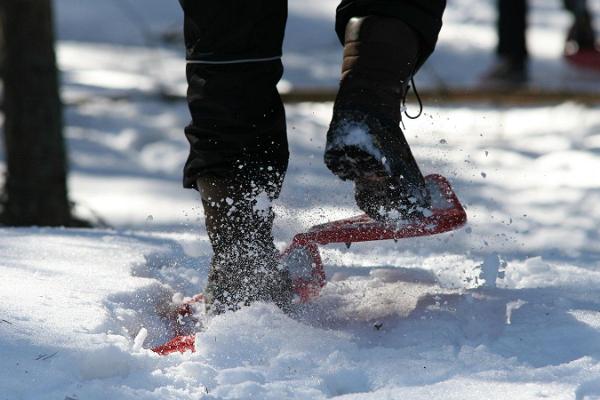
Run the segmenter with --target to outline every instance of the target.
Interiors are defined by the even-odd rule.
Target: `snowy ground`
[[[596,296],[600,281],[599,214],[600,190],[600,114],[597,109],[570,104],[514,110],[476,106],[428,108],[427,115],[409,127],[408,133],[425,170],[448,175],[469,211],[470,227],[454,234],[431,238],[322,249],[331,281],[322,298],[299,317],[291,318],[264,304],[214,320],[198,338],[198,353],[159,358],[133,341],[143,327],[149,332],[144,347],[164,341],[165,328],[155,311],[176,292],[190,296],[204,285],[210,253],[195,194],[179,188],[179,170],[186,148],[179,131],[187,117],[184,104],[96,102],[67,110],[73,174],[70,182],[74,200],[104,217],[114,230],[75,231],[44,229],[0,229],[0,320],[0,399],[121,399],[274,398],[422,399],[538,398],[600,398],[600,299]],[[311,224],[355,213],[350,186],[334,180],[321,164],[322,141],[331,104],[302,104],[288,108],[292,156],[289,176],[278,209],[276,237],[280,246]],[[487,286],[479,277],[488,274]],[[495,287],[496,268],[501,270]]]
[[[187,149],[181,130],[189,119],[184,103],[165,103],[151,96],[161,76],[180,86],[182,61],[166,48],[161,73],[148,67],[157,52],[128,44],[115,16],[107,26],[96,22],[118,2],[83,3],[72,0],[58,0],[63,22],[61,52],[68,98],[86,100],[67,107],[66,116],[71,162],[70,190],[81,214],[101,216],[113,229],[91,230],[37,229],[0,229],[0,400],[200,399],[536,399],[600,399],[600,207],[600,108],[567,103],[541,107],[500,108],[490,105],[427,106],[425,116],[408,124],[407,135],[425,171],[446,174],[469,211],[470,224],[465,230],[436,237],[322,249],[330,282],[319,300],[293,319],[266,304],[214,319],[198,337],[198,352],[161,358],[146,349],[165,340],[165,325],[157,314],[173,295],[192,296],[204,286],[210,254],[196,193],[180,188],[180,171]],[[321,157],[331,104],[301,104],[287,107],[292,159],[284,190],[277,204],[276,239],[281,249],[294,235],[315,223],[355,214],[351,185],[337,181],[322,165]],[[482,23],[492,18],[487,1],[479,12],[467,0],[450,2],[449,19],[463,19],[491,33]],[[320,25],[321,1],[304,8],[292,0],[292,25],[301,15]],[[565,17],[552,11],[538,25],[562,26]],[[145,94],[118,101],[103,99],[102,95]],[[79,29],[95,21],[99,29]],[[537,9],[544,13],[546,3],[537,1]],[[68,14],[81,16],[78,27]],[[310,51],[304,63],[313,65]]]

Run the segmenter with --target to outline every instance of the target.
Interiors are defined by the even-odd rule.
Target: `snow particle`
[[[479,278],[484,280],[484,287],[496,287],[496,280],[502,275],[501,272],[505,270],[507,265],[506,261],[502,260],[498,254],[494,253],[486,256],[483,262],[479,267],[481,270]]]
[[[509,302],[506,306],[506,324],[511,326],[512,322],[512,316],[513,312],[519,309],[524,305],[528,303],[527,302],[519,299],[519,300]]]
[[[146,328],[141,328],[134,340],[134,342],[132,350],[135,352],[137,352],[141,350],[144,343],[148,336],[148,332]]]

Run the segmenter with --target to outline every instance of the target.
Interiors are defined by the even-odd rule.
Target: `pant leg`
[[[583,13],[588,13],[587,2],[586,0],[563,0],[563,4],[565,9],[567,10],[575,16],[578,14]]]
[[[419,60],[417,64],[417,69],[421,66],[434,50],[442,24],[442,17],[446,4],[446,0],[342,0],[337,9],[336,22],[336,31],[341,42],[344,43],[344,35],[346,26],[350,18],[371,15],[385,16],[398,18],[402,20],[419,34],[421,41]]]
[[[580,48],[594,49],[596,41],[596,36],[592,22],[592,16],[587,6],[587,0],[563,0],[564,7],[573,15],[573,23],[567,34],[567,41],[573,41],[577,43]]]
[[[287,166],[288,152],[284,109],[276,86],[284,71],[280,58],[287,12],[287,2],[283,0],[180,0],[184,11],[184,27],[187,55],[188,103],[193,121],[186,128],[185,133],[190,145],[190,153],[184,169],[184,187],[195,189],[197,178],[229,178],[243,174],[252,180],[282,180]]]
[[[498,18],[497,22],[498,38],[498,43],[497,52],[500,56],[509,58],[513,61],[518,62],[524,62],[528,56],[526,41],[527,17],[528,5],[526,0],[498,0]]]

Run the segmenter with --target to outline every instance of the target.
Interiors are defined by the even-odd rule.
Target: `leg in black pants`
[[[596,40],[595,33],[592,26],[592,16],[588,9],[586,0],[564,0],[564,6],[573,16],[573,25],[569,30],[567,36],[567,45],[571,42],[576,44],[578,49],[594,49]]]
[[[279,269],[271,230],[274,217],[273,210],[264,202],[278,197],[288,162],[288,151],[284,108],[276,88],[283,71],[280,58],[287,12],[287,2],[280,0],[181,0],[185,16],[185,33],[187,56],[188,102],[193,122],[184,130],[191,149],[184,170],[184,186],[200,190],[206,220],[206,228],[214,251],[205,294],[208,312],[221,313],[258,300],[273,302],[286,309],[291,300],[291,282],[286,272]]]
[[[195,187],[199,178],[228,178],[238,173],[240,164],[250,164],[243,169],[248,180],[268,169],[273,173],[268,181],[278,185],[286,168],[288,156],[284,108],[275,86],[284,72],[280,59],[287,12],[287,2],[279,0],[182,0],[185,16],[185,33],[187,53],[188,102],[193,122],[186,128],[186,136],[190,143],[190,154],[184,170],[184,187]]]
[[[498,14],[496,27],[498,40],[496,49],[497,59],[488,71],[483,75],[482,80],[484,84],[501,87],[505,86],[510,87],[523,84],[527,81],[527,65],[528,53],[526,39],[528,5],[527,0],[497,0],[497,6]]]
[[[527,17],[528,7],[527,0],[498,0],[498,19],[497,23],[498,35],[498,43],[497,52],[500,57],[507,58],[516,63],[524,64],[528,56],[526,41]]]
[[[190,145],[190,153],[184,169],[184,187],[199,189],[202,197],[208,234],[214,251],[206,292],[208,308],[217,313],[259,300],[272,301],[284,308],[291,301],[291,284],[286,272],[279,270],[271,230],[274,216],[270,207],[264,208],[264,197],[273,200],[279,195],[288,160],[288,151],[284,110],[276,86],[282,75],[281,50],[287,13],[287,0],[180,0],[185,14],[185,36],[187,53],[188,103],[193,120],[185,132]],[[422,64],[434,49],[446,0],[344,0],[338,10],[337,31],[343,43],[347,23],[354,16],[379,15],[405,20],[410,37],[418,36],[418,65]],[[402,45],[406,37],[400,36],[385,39]],[[385,59],[384,53],[378,58]]]
[[[528,9],[527,0],[498,0],[498,43],[497,52],[500,57],[507,59],[516,64],[524,64],[528,56],[526,41],[527,17]],[[576,42],[580,48],[594,48],[595,38],[591,23],[591,15],[587,7],[586,0],[563,0],[564,7],[573,15],[574,23],[570,29],[568,35],[567,40]]]
[[[249,160],[259,168],[271,167],[282,177],[288,159],[284,111],[275,87],[283,71],[280,59],[287,12],[287,0],[180,0],[185,13],[185,33],[188,64],[187,71],[189,87],[188,98],[192,122],[185,131],[190,144],[190,154],[184,170],[184,187],[195,187],[198,178],[224,176],[236,171],[238,162]],[[419,65],[430,55],[436,44],[446,0],[343,0],[337,10],[336,31],[343,44],[347,22],[353,17],[376,15],[401,19],[421,37]],[[404,38],[396,38],[400,43]]]

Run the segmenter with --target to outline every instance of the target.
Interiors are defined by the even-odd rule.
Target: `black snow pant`
[[[255,171],[248,174],[284,177],[288,159],[285,113],[276,85],[284,72],[281,61],[282,45],[287,15],[287,0],[180,0],[185,16],[184,26],[187,57],[188,100],[192,121],[186,128],[185,133],[190,145],[190,153],[184,169],[184,187],[195,189],[197,178],[227,178],[240,170]],[[375,15],[399,18],[419,33],[421,40],[421,65],[433,51],[441,26],[446,0],[342,0],[337,10],[336,31],[342,43],[347,22],[353,17]]]
[[[524,62],[528,57],[528,52],[526,42],[527,16],[528,10],[527,0],[498,0],[498,17],[497,24],[498,42],[497,51],[498,55],[508,58],[516,62]],[[575,20],[582,19],[590,20],[590,14],[587,7],[586,0],[563,0],[564,7],[572,14]],[[593,46],[593,40],[588,39],[586,33],[574,29],[571,34],[575,36],[572,39],[585,47],[589,47]]]

